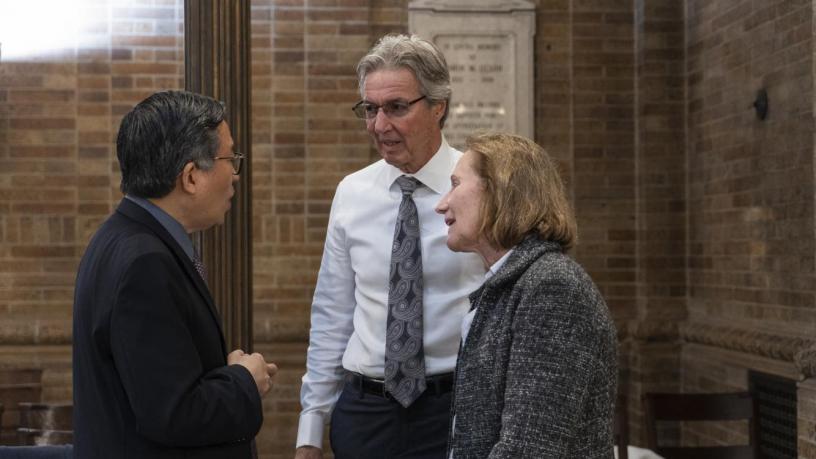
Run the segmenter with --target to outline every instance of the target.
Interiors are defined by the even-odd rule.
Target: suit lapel
[[[173,254],[204,300],[217,326],[221,340],[222,350],[226,356],[226,346],[220,316],[216,308],[208,286],[198,273],[192,261],[168,231],[148,212],[137,204],[127,199],[122,199],[117,209],[120,214],[145,226],[163,242]]]

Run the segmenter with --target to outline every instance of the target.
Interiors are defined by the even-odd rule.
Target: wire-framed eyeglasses
[[[242,153],[236,152],[231,156],[217,156],[212,159],[219,160],[223,159],[230,160],[234,171],[234,175],[239,175],[242,168],[243,160],[246,156]]]
[[[360,101],[352,107],[352,110],[359,119],[374,119],[377,115],[378,111],[382,109],[384,114],[388,117],[402,117],[408,113],[412,105],[428,97],[424,95],[411,101],[394,100],[386,102],[382,105],[378,105],[364,100]]]

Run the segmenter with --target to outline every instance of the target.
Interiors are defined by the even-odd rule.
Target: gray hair
[[[194,162],[199,169],[208,170],[213,166],[220,142],[217,129],[225,117],[225,107],[221,102],[206,96],[184,91],[166,91],[153,94],[138,104],[124,117],[120,125],[116,145],[117,155],[122,176],[120,188],[123,193],[144,198],[160,198],[170,193],[176,187],[176,179],[188,162]]]
[[[442,128],[448,115],[450,100],[452,92],[450,86],[450,75],[444,55],[434,44],[415,35],[401,35],[390,34],[382,37],[369,52],[359,62],[356,69],[361,97],[364,97],[364,92],[366,76],[372,72],[385,69],[390,70],[405,68],[411,71],[418,81],[421,94],[426,97],[430,105],[445,101],[445,110],[440,122],[440,128]]]

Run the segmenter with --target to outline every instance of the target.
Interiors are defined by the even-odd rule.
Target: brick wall
[[[101,1],[77,6],[76,21],[60,24],[68,30],[75,24],[78,34],[70,41],[59,41],[60,48],[43,55],[10,56],[8,50],[21,43],[5,43],[0,69],[0,307],[0,366],[34,366],[43,368],[43,399],[50,401],[70,400],[70,347],[72,294],[77,264],[90,236],[120,197],[113,142],[120,118],[133,104],[158,89],[179,88],[182,84],[182,11],[177,1]],[[3,14],[19,14],[25,11],[18,4]],[[45,37],[54,31],[40,29],[39,33]],[[36,30],[36,24],[26,27]]]
[[[748,1],[728,2],[689,2],[689,178],[689,203],[690,282],[689,319],[728,324],[739,316],[740,325],[758,330],[812,337],[816,313],[814,301],[813,164],[813,74],[812,5],[782,1],[767,7]],[[768,120],[759,122],[750,106],[759,88],[767,88],[772,106]]]
[[[260,452],[268,457],[290,457],[294,447],[299,409],[300,378],[305,371],[305,349],[308,339],[310,304],[321,256],[329,210],[335,187],[342,177],[374,161],[362,122],[353,117],[350,108],[359,98],[354,71],[355,64],[373,43],[373,24],[392,29],[390,20],[404,16],[404,8],[377,2],[378,8],[358,0],[290,1],[255,1],[252,6],[253,112],[253,153],[254,277],[255,336],[261,352],[268,352],[281,368],[275,393],[264,402],[266,419],[259,444]]]
[[[572,179],[569,185],[574,196],[573,201],[578,220],[579,242],[574,254],[593,276],[614,315],[621,318],[631,318],[635,283],[635,170],[634,101],[633,14],[631,2],[610,1],[574,2],[571,9],[571,75],[572,133],[571,140]]]
[[[630,306],[635,309],[635,319],[624,332],[622,384],[629,403],[630,436],[635,443],[643,441],[643,413],[639,398],[646,392],[679,390],[680,368],[680,347],[678,341],[678,324],[685,318],[686,286],[685,268],[686,250],[684,87],[684,30],[682,1],[635,1],[635,64],[636,70],[635,111],[635,172],[636,216],[635,257],[627,262],[636,264],[636,282]]]
[[[710,390],[743,387],[748,367],[797,378],[793,349],[812,338],[816,317],[813,301],[813,50],[812,7],[799,2],[702,1],[536,0],[535,73],[535,138],[559,160],[578,216],[580,239],[574,254],[598,283],[620,328],[622,380],[629,394],[633,440],[641,442],[639,395],[648,390]],[[183,87],[181,0],[99,1],[82,10],[86,23],[76,45],[22,62],[0,61],[0,337],[0,365],[45,367],[45,398],[51,400],[70,399],[70,321],[72,288],[76,265],[90,235],[120,199],[113,142],[120,118],[134,103],[156,90]],[[290,458],[295,436],[309,322],[309,310],[333,191],[341,177],[377,159],[358,120],[349,111],[358,96],[353,66],[376,39],[386,32],[407,32],[407,0],[252,0],[252,123],[255,345],[281,367],[274,393],[265,400],[266,422],[258,441],[262,458]],[[769,88],[772,117],[760,123],[747,107],[761,86]],[[800,424],[814,426],[812,385],[801,384]],[[812,433],[801,436],[800,451],[816,449]],[[686,438],[703,439],[705,432],[689,432]]]
[[[683,354],[683,384],[685,391],[747,389],[747,368],[801,379],[801,367],[794,366],[790,356],[799,344],[779,355],[773,350],[787,340],[812,340],[816,334],[816,306],[814,302],[813,55],[813,7],[810,2],[688,1],[687,5],[688,143],[688,200],[689,286],[687,335],[690,341],[709,342],[711,337],[733,337],[714,340],[720,349],[697,345],[687,346]],[[800,391],[800,457],[815,447],[812,412],[802,408],[813,404],[812,392]],[[768,89],[770,110],[767,120],[759,121],[750,106],[760,88]],[[741,343],[740,335],[753,338],[753,344]],[[809,411],[809,423],[803,422]]]

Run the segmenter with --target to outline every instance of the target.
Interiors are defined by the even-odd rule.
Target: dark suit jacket
[[[208,289],[186,254],[159,222],[137,204],[125,199],[93,237],[80,264],[76,284],[73,323],[74,456],[78,458],[250,458],[250,445],[262,422],[261,398],[250,372],[240,365],[226,366],[226,349],[218,315]]]
[[[456,459],[509,458],[572,458],[577,459],[612,458],[612,416],[616,390],[617,350],[616,330],[603,299],[584,270],[561,251],[559,244],[530,237],[518,245],[498,272],[470,297],[472,305],[477,310],[457,363],[454,394],[455,431],[450,443]]]

